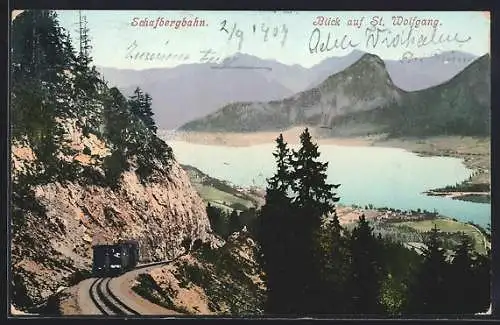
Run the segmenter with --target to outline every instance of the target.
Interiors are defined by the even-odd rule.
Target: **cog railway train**
[[[133,269],[136,267],[139,261],[139,243],[134,240],[124,240],[115,244],[107,245],[99,245],[93,246],[93,261],[92,272],[95,277],[116,276]]]

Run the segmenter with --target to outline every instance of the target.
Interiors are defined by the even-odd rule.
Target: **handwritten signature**
[[[366,43],[366,48],[375,48],[379,46],[384,46],[388,48],[406,47],[415,46],[421,48],[430,45],[441,45],[447,43],[457,43],[461,44],[471,41],[471,36],[462,36],[458,33],[452,34],[438,33],[438,27],[433,27],[430,34],[420,30],[417,31],[415,27],[411,26],[395,33],[391,29],[372,26],[365,29]]]
[[[446,34],[448,33],[439,33],[437,27],[433,27],[431,31],[426,32],[413,26],[408,27],[395,32],[389,28],[381,28],[377,26],[371,26],[366,28],[364,35],[364,40],[353,40],[353,34],[344,33],[337,36],[330,32],[323,35],[319,28],[314,28],[309,39],[309,51],[311,54],[331,51],[337,49],[344,50],[350,48],[356,48],[364,42],[366,49],[382,47],[391,48],[408,48],[415,47],[420,48],[433,45],[442,45],[448,43],[454,43],[461,44],[469,42],[472,38],[469,36],[463,36],[458,33]]]
[[[165,61],[172,60],[185,61],[190,59],[190,54],[184,53],[174,53],[162,51],[152,52],[144,51],[140,51],[138,42],[135,39],[127,48],[126,58],[132,60],[147,61],[151,62],[156,61]],[[260,66],[238,65],[235,64],[238,57],[234,56],[224,58],[216,51],[212,49],[199,50],[200,56],[198,62],[216,64],[209,67],[213,69],[238,69],[253,70],[258,69],[271,71],[272,67]],[[163,44],[166,46],[170,43],[167,41]]]
[[[461,56],[456,54],[456,51],[444,52],[440,50],[436,50],[430,55],[425,55],[422,57],[416,57],[414,53],[410,51],[404,52],[400,59],[400,63],[422,62],[428,59],[439,60],[445,64],[452,63],[466,63],[470,62],[474,60],[474,58],[470,58]]]

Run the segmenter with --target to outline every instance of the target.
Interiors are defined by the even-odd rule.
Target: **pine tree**
[[[123,172],[129,169],[129,165],[128,161],[129,155],[129,138],[131,135],[128,131],[130,115],[126,98],[122,95],[118,89],[114,87],[109,90],[104,102],[104,120],[106,127],[103,134],[106,139],[111,151],[111,155],[107,156],[104,160],[103,165],[106,177],[107,183],[110,187],[114,188],[119,185],[119,180]]]
[[[410,288],[408,306],[408,312],[416,314],[422,313],[427,314],[440,314],[448,312],[448,297],[447,286],[445,280],[446,275],[448,271],[448,264],[445,257],[444,251],[441,246],[441,242],[439,238],[439,231],[436,225],[431,231],[426,244],[427,248],[424,251],[424,258],[422,263]]]
[[[55,12],[47,10],[27,10],[20,14],[13,22],[12,35],[12,94],[11,98],[12,128],[14,138],[25,142],[32,147],[38,159],[36,169],[39,170],[38,181],[46,182],[63,177],[64,163],[59,160],[59,154],[72,152],[66,146],[65,132],[58,120],[69,116],[68,107],[71,103],[71,79],[67,76],[67,72],[71,67],[72,49],[67,36],[59,26]]]
[[[488,250],[485,255],[477,254],[477,255],[473,264],[473,273],[474,279],[472,287],[474,292],[471,295],[471,309],[474,312],[485,312],[490,307],[491,301],[491,287],[492,289],[491,276],[492,272],[491,265],[491,251]]]
[[[294,262],[291,255],[293,254],[291,243],[293,239],[292,227],[293,217],[291,206],[291,201],[288,195],[290,184],[290,162],[291,152],[283,138],[282,134],[276,139],[277,149],[273,154],[276,161],[277,170],[274,176],[268,179],[268,184],[266,190],[266,203],[262,208],[258,217],[258,239],[261,245],[262,257],[262,264],[266,275],[267,289],[266,311],[275,314],[284,314],[292,312],[290,300],[293,298],[293,279],[291,279],[290,272]]]
[[[349,250],[348,243],[345,231],[340,224],[338,216],[335,213],[332,221],[326,224],[324,229],[320,233],[319,238],[320,259],[318,264],[320,269],[320,275],[317,279],[318,295],[316,302],[318,308],[317,313],[336,314],[348,314],[350,311],[347,297],[349,297],[350,293],[347,286],[350,272],[349,267]]]
[[[81,127],[85,136],[92,133],[100,137],[104,131],[105,125],[103,107],[101,103],[106,91],[106,85],[101,79],[93,63],[91,51],[90,39],[86,16],[79,11],[79,51],[75,58],[73,71],[74,85],[74,96],[76,100],[75,110],[78,114],[78,118],[77,125]]]
[[[453,260],[450,266],[447,278],[449,293],[450,312],[455,313],[473,313],[479,311],[474,308],[475,302],[478,298],[474,296],[475,291],[474,264],[472,252],[472,245],[470,237],[463,233],[461,235],[461,242],[455,250]]]
[[[295,268],[296,285],[299,299],[296,308],[306,313],[313,313],[317,311],[319,305],[317,292],[324,285],[320,282],[313,279],[320,279],[321,267],[320,258],[321,254],[318,250],[316,238],[326,217],[335,213],[335,205],[339,200],[334,190],[341,185],[330,184],[326,183],[328,162],[324,163],[316,160],[320,157],[317,144],[312,142],[312,138],[307,127],[300,137],[301,148],[293,152],[291,162],[292,169],[291,176],[292,181],[291,188],[293,193],[292,208],[296,216],[293,227],[295,231],[293,245],[295,257],[300,261],[299,267]]]
[[[157,129],[155,122],[153,118],[154,114],[152,111],[152,98],[148,93],[144,93],[139,87],[136,87],[133,94],[130,98],[129,101],[132,113],[141,120],[144,124],[151,132],[156,133]]]
[[[324,310],[325,304],[320,300],[324,298],[323,258],[326,252],[318,238],[322,233],[322,225],[326,216],[335,213],[335,203],[338,199],[332,190],[340,185],[326,184],[326,169],[329,164],[316,161],[319,156],[317,145],[312,143],[310,135],[307,128],[301,136],[301,148],[297,151],[289,149],[281,134],[277,139],[277,149],[274,153],[277,167],[276,174],[268,180],[266,195],[266,203],[262,208],[260,217],[259,235],[264,259],[264,267],[267,278],[268,298],[266,310],[272,313],[285,313],[297,315],[315,313]],[[323,297],[318,297],[319,292]]]
[[[136,87],[135,91],[134,89],[133,95],[129,98],[129,103],[131,111],[136,117],[141,118],[142,114],[142,111],[141,106],[144,101],[144,94],[140,88],[141,87]]]
[[[104,118],[106,126],[104,133],[104,135],[112,148],[120,151],[126,154],[127,152],[127,145],[129,142],[129,137],[132,135],[127,132],[130,122],[129,123],[131,116],[127,100],[116,87],[112,87],[108,92],[104,106]]]
[[[240,231],[242,227],[241,226],[240,217],[237,211],[235,210],[233,210],[229,216],[229,232],[232,233]]]
[[[142,119],[148,129],[152,131],[152,132],[156,134],[157,130],[157,128],[155,122],[153,118],[154,114],[152,110],[152,99],[151,97],[147,92],[144,96],[144,100],[142,104]]]
[[[351,259],[349,291],[352,296],[352,312],[356,314],[377,314],[383,311],[380,301],[382,280],[383,280],[385,271],[381,263],[382,249],[381,241],[374,236],[373,231],[364,215],[362,215],[352,233],[350,240],[350,253]]]
[[[304,208],[308,212],[310,224],[313,228],[317,228],[321,223],[323,216],[333,213],[335,210],[335,203],[340,200],[333,191],[341,185],[326,184],[327,174],[328,162],[324,163],[314,160],[320,157],[318,149],[318,145],[314,143],[307,127],[300,137],[301,146],[298,151],[294,151],[292,163],[293,169],[293,178],[292,189],[295,193],[293,204],[295,208],[300,209]]]

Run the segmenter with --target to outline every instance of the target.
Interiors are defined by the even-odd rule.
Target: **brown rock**
[[[32,301],[32,305],[42,304],[49,295],[55,293],[58,287],[68,285],[67,276],[78,269],[91,267],[92,245],[114,242],[120,238],[134,239],[139,241],[142,262],[168,259],[183,252],[181,244],[186,235],[194,241],[198,238],[205,242],[214,242],[204,203],[191,184],[187,175],[177,162],[174,162],[169,171],[165,170],[157,183],[142,185],[134,171],[123,172],[119,188],[114,191],[108,188],[97,186],[84,186],[74,183],[54,183],[33,187],[33,197],[23,199],[31,205],[36,204],[44,208],[35,211],[23,210],[23,223],[13,231],[12,248],[13,272],[17,298]],[[80,131],[73,130],[71,138],[74,148],[88,147],[94,155],[105,156],[109,151],[101,141],[92,135],[88,138],[83,137]],[[13,154],[16,160],[14,173],[22,172],[23,162],[33,160],[33,155],[29,148],[13,146]],[[28,298],[19,298],[25,294]]]

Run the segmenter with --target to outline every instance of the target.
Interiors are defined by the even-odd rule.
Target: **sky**
[[[205,62],[210,56],[214,63],[239,52],[257,56],[263,59],[273,59],[286,64],[299,64],[305,67],[310,67],[329,57],[346,55],[355,49],[379,55],[383,59],[400,59],[404,57],[427,57],[439,52],[458,50],[471,53],[479,56],[489,52],[490,21],[488,12],[378,12],[332,11],[326,12],[206,11],[81,11],[87,18],[93,57],[95,65],[127,69],[141,69],[171,67],[181,64]],[[61,26],[68,30],[77,46],[79,11],[57,11]],[[140,58],[136,55],[143,52],[160,53],[165,55],[151,59],[144,55]],[[328,17],[330,25],[319,24],[318,16]],[[408,32],[414,38],[414,42],[400,42],[407,38]],[[406,25],[397,25],[403,19],[392,20],[399,16],[406,20]],[[146,19],[151,26],[144,26]],[[384,36],[390,36],[384,44]],[[326,46],[328,34],[331,38]],[[431,26],[436,20],[437,26]],[[267,40],[264,34],[267,29]]]

